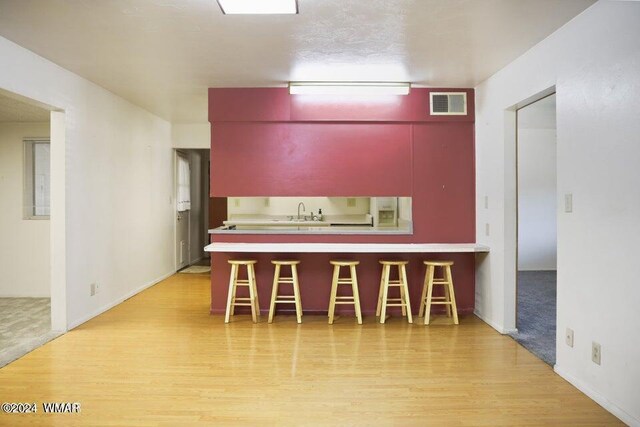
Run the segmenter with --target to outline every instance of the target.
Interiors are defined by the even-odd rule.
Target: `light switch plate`
[[[489,200],[488,196],[485,196],[484,199],[484,208],[487,209],[488,209],[489,205]]]
[[[593,343],[592,341],[592,361],[596,364],[601,365],[601,348],[600,344],[594,341]]]
[[[574,331],[570,328],[566,328],[565,339],[567,346],[572,347],[574,346]]]
[[[566,194],[565,195],[565,212],[568,213],[572,213],[573,210],[572,193],[568,193]]]

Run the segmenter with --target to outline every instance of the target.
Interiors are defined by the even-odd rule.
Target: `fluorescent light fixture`
[[[216,0],[221,9],[224,14],[298,14],[297,0]]]
[[[410,90],[410,83],[378,82],[289,82],[289,94],[307,94],[330,95],[408,95]]]

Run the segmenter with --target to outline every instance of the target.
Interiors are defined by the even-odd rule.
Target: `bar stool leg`
[[[275,312],[275,308],[278,291],[279,284],[280,270],[280,265],[276,263],[275,268],[272,289],[272,293],[270,307],[269,312],[268,323],[273,323],[273,317]]]
[[[453,285],[452,275],[450,266],[446,266],[445,272],[448,284],[446,285],[449,289],[449,294],[451,302],[451,307],[453,314],[454,324],[459,324],[457,309],[454,292]]]
[[[328,312],[329,320],[329,324],[333,324],[334,320],[335,305],[338,285],[339,274],[340,270],[340,266],[336,265],[335,264],[334,268],[332,284],[330,300],[330,304]]]
[[[256,314],[259,319],[260,316],[260,310],[259,297],[257,289],[257,283],[255,271],[255,268],[253,264],[250,264],[249,266],[251,270],[252,284],[254,293],[255,301]]]
[[[400,282],[399,290],[400,294],[401,312],[403,317],[407,316],[406,299],[405,289],[403,285],[402,286],[403,280],[403,276],[402,271],[404,270],[404,266],[403,265],[399,265],[397,266],[398,274],[398,278]]]
[[[427,287],[426,308],[424,320],[424,324],[427,325],[429,324],[430,320],[431,303],[433,287],[434,275],[434,270],[435,270],[433,266],[427,266],[427,275],[428,279]]]
[[[237,265],[233,264],[231,266],[231,270],[229,284],[227,303],[225,315],[225,323],[229,323],[230,319],[230,315],[232,314],[233,305],[232,305],[235,299],[235,282],[237,275]]]
[[[429,268],[427,265],[427,270],[424,277],[423,286],[421,297],[421,301],[420,306],[418,317],[420,317],[424,316],[425,312],[425,304],[426,306],[425,300],[427,292],[428,284],[428,272]]]
[[[384,264],[383,269],[383,290],[382,305],[380,317],[380,323],[384,325],[386,318],[386,313],[388,294],[390,270],[390,266]]]
[[[352,286],[354,301],[355,308],[358,324],[362,324],[362,319],[360,303],[359,296],[358,288],[358,284],[356,272],[356,268],[353,264],[350,268],[350,272],[352,280]]]
[[[254,284],[254,278],[252,272],[251,266],[247,266],[248,274],[249,289],[250,297],[250,304],[253,323],[257,323],[256,302],[256,294]]]
[[[408,281],[406,271],[406,266],[401,264],[401,268],[402,284],[401,289],[404,288],[403,295],[403,303],[406,304],[406,313],[409,323],[413,323],[412,320],[412,315],[410,301],[408,286]]]
[[[383,268],[381,276],[379,290],[378,301],[376,311],[376,316],[380,316],[381,312],[382,304],[382,299],[384,287],[384,277],[385,266],[383,266]]]
[[[291,265],[293,284],[293,288],[294,296],[296,311],[297,323],[302,323],[302,310],[300,296],[298,277],[296,265]]]
[[[233,289],[231,307],[230,314],[233,316],[235,313],[236,295],[237,289],[237,285],[240,268],[240,266],[239,265],[235,265],[235,269],[233,271]]]
[[[443,301],[451,303],[452,301],[452,297],[449,288],[448,283],[447,283],[443,286],[444,290],[444,294],[445,300]],[[445,304],[446,312],[447,317],[452,317],[452,308],[451,304]],[[443,280],[448,282],[448,281],[446,274],[446,268],[448,267],[442,267]]]

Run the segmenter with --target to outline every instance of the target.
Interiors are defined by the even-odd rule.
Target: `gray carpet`
[[[52,332],[50,321],[50,298],[0,298],[0,368],[60,335],[60,333]]]
[[[518,342],[549,365],[554,366],[556,357],[556,271],[518,271],[517,325],[518,333],[509,334]]]

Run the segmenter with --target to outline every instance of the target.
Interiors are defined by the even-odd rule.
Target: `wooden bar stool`
[[[253,321],[255,324],[260,313],[254,264],[258,262],[255,260],[229,260],[228,262],[231,266],[231,271],[230,275],[228,297],[225,318],[225,323],[229,323],[230,315],[234,315],[234,310],[236,306],[250,306]],[[236,297],[236,291],[238,286],[247,286],[249,289],[249,297]],[[247,273],[247,279],[238,279],[239,268],[246,265]]]
[[[428,325],[430,321],[431,304],[445,305],[448,318],[453,315],[454,324],[459,325],[451,270],[451,266],[455,263],[452,261],[423,261],[427,267],[426,270],[419,314],[419,316],[425,316],[423,324]],[[444,289],[444,296],[436,297],[433,296],[433,289],[434,285],[443,285]],[[437,278],[435,274],[437,266],[442,269],[442,276]]]
[[[275,266],[271,301],[268,322],[272,324],[276,304],[295,304],[296,311],[297,323],[302,323],[302,311],[297,270],[297,265],[301,262],[296,260],[273,260],[272,262]],[[293,284],[293,295],[278,295],[278,289],[280,284]],[[291,277],[281,277],[280,274],[282,266],[290,266],[291,270]]]
[[[358,289],[358,285],[356,271],[356,267],[359,263],[359,261],[347,261],[331,260],[330,264],[334,265],[330,302],[328,313],[329,319],[329,325],[334,323],[335,304],[354,304],[358,324],[362,324],[362,319],[360,303]],[[352,285],[352,296],[337,296],[338,285]],[[348,267],[351,275],[347,278],[340,278],[340,271],[341,267]]]
[[[406,266],[409,261],[391,261],[381,260],[380,263],[383,267],[382,270],[376,315],[380,317],[380,323],[385,323],[386,319],[386,308],[390,306],[400,306],[402,309],[402,315],[407,317],[408,322],[412,324],[412,317],[408,287],[408,282],[406,272]],[[400,294],[400,298],[388,298],[389,287],[399,287]],[[397,266],[398,270],[398,280],[390,280],[390,273],[392,266]]]

